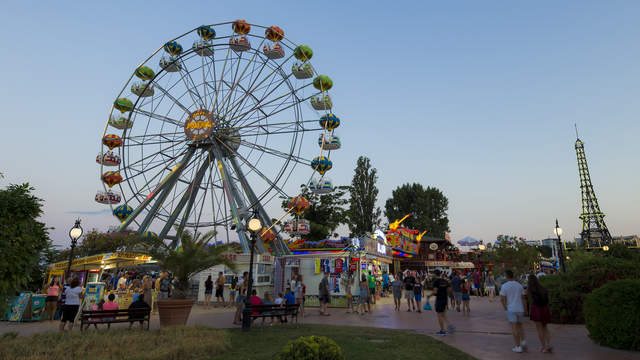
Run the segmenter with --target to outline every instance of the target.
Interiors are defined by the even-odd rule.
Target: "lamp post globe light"
[[[556,223],[555,225],[554,232],[557,238],[558,257],[558,261],[562,272],[566,272],[563,252],[563,248],[561,242],[562,228],[560,228],[558,224],[558,220],[556,218]]]
[[[70,253],[69,257],[66,277],[69,276],[72,263],[73,256],[74,250],[77,244],[77,240],[82,236],[83,230],[80,225],[81,219],[76,219],[74,226],[70,229],[69,234],[71,240]]]
[[[252,291],[253,279],[253,268],[254,250],[257,238],[256,239],[257,233],[262,227],[260,220],[254,214],[254,218],[250,219],[247,225],[248,229],[251,231],[250,244],[250,258],[249,273],[247,291],[245,295],[245,304],[243,312],[242,321],[242,331],[249,331],[251,326],[251,305],[250,300]]]

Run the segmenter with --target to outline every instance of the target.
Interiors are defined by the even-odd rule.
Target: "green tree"
[[[380,218],[381,212],[380,208],[375,206],[379,192],[376,183],[378,178],[377,173],[377,169],[371,167],[370,159],[361,155],[358,159],[351,185],[349,188],[350,198],[348,213],[349,222],[348,225],[351,232],[352,236],[357,236],[362,235],[368,232],[373,232],[380,223]]]
[[[493,270],[498,274],[503,274],[505,269],[511,269],[517,275],[528,274],[535,270],[535,266],[541,259],[540,251],[537,247],[527,245],[523,240],[515,240],[510,242],[504,241],[497,243],[491,248],[487,248],[487,251],[483,251],[480,256],[480,260],[494,264]]]
[[[189,280],[194,274],[220,264],[222,264],[235,271],[235,265],[225,253],[230,252],[232,247],[225,245],[212,246],[211,241],[217,232],[211,231],[203,234],[196,232],[194,236],[190,231],[178,229],[178,237],[181,241],[181,245],[177,248],[173,248],[160,239],[150,239],[142,243],[145,247],[145,252],[152,256],[153,259],[157,260],[163,270],[169,271],[174,275],[178,277],[178,282],[175,287],[174,298],[179,299],[185,299],[188,295],[190,285]]]
[[[35,189],[27,183],[19,185],[12,184],[4,189],[0,189],[0,292],[0,308],[4,308],[6,296],[11,296],[22,290],[29,289],[34,290],[42,286],[43,276],[47,260],[51,253],[52,246],[49,236],[49,229],[43,223],[36,220],[42,215],[42,204],[43,200],[32,194]]]
[[[449,226],[449,220],[447,215],[448,205],[448,200],[444,194],[438,189],[434,187],[428,187],[425,189],[422,185],[417,183],[409,184],[407,183],[393,190],[392,197],[387,200],[385,204],[385,214],[390,222],[401,218],[405,215],[410,213],[412,215],[402,223],[405,227],[417,230],[427,230],[427,236],[440,238],[444,238],[446,233],[450,231]]]
[[[346,191],[349,187],[339,186],[331,193],[319,195],[312,194],[305,185],[301,185],[301,195],[308,199],[310,206],[308,210],[302,213],[301,217],[309,221],[310,225],[310,233],[306,238],[311,241],[316,241],[325,239],[333,235],[338,236],[334,232],[340,224],[346,223],[347,215],[347,211],[345,207],[348,201],[345,197]],[[282,205],[283,209],[288,210],[287,204],[288,200],[285,200]]]

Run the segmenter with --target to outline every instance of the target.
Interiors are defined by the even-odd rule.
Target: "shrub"
[[[345,359],[341,349],[333,340],[323,336],[311,336],[307,337],[301,337],[288,343],[278,357],[281,360],[341,360]]]
[[[584,305],[584,313],[589,336],[598,344],[620,349],[635,350],[640,350],[640,279],[627,279],[607,283],[587,296]]]
[[[567,273],[542,277],[541,282],[549,291],[552,321],[558,323],[584,323],[583,306],[585,297],[594,290],[611,281],[630,278],[640,278],[640,263],[633,261],[611,256],[603,256],[592,253],[585,253],[571,258],[576,258],[567,268]]]

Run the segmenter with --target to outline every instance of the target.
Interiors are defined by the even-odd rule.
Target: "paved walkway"
[[[527,339],[529,346],[529,352],[524,354],[516,354],[511,351],[513,344],[510,327],[505,318],[501,306],[498,302],[491,303],[485,298],[473,297],[471,303],[471,317],[464,317],[458,312],[448,312],[450,320],[457,326],[457,333],[442,337],[433,335],[438,329],[436,315],[430,310],[422,313],[406,312],[406,302],[401,312],[394,312],[391,298],[385,298],[373,307],[372,314],[361,315],[355,314],[346,314],[343,309],[330,309],[331,316],[319,316],[316,308],[309,308],[305,317],[299,321],[305,323],[375,327],[410,330],[433,336],[437,339],[462,350],[480,359],[580,359],[589,360],[593,359],[640,360],[640,352],[621,351],[599,346],[589,340],[585,327],[581,325],[550,325],[554,354],[544,354],[539,352],[539,344],[534,324],[530,322],[524,324]],[[232,327],[233,309],[207,309],[200,306],[195,306],[190,317],[189,324],[199,324],[222,328]],[[10,331],[14,331],[26,336],[38,333],[57,330],[58,322],[20,323],[0,322],[0,334]],[[151,328],[159,327],[157,316],[152,316]],[[114,324],[114,327],[126,327],[126,324]]]

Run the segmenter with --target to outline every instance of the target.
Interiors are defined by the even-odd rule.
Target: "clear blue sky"
[[[502,232],[534,239],[549,236],[556,216],[569,238],[580,232],[580,202],[573,125],[577,123],[585,146],[595,188],[612,234],[637,234],[640,197],[637,140],[640,130],[640,52],[639,1],[561,1],[514,2],[500,1],[419,1],[373,2],[369,1],[287,2],[250,1],[234,2],[156,2],[146,5],[123,1],[58,3],[15,1],[4,5],[0,18],[0,63],[2,122],[0,169],[6,177],[1,184],[29,181],[46,201],[44,222],[57,228],[52,234],[56,243],[65,243],[77,211],[92,212],[106,209],[92,200],[100,184],[95,158],[110,105],[136,65],[169,39],[200,25],[243,18],[252,23],[281,26],[294,42],[310,44],[315,52],[313,64],[334,79],[333,95],[343,123],[340,129],[344,147],[335,155],[332,176],[336,183],[349,183],[357,156],[368,155],[379,170],[380,206],[395,187],[410,181],[438,187],[450,198],[449,214],[453,240],[469,235],[491,241]],[[104,212],[94,215],[80,215],[86,228],[115,225],[115,218]]]

